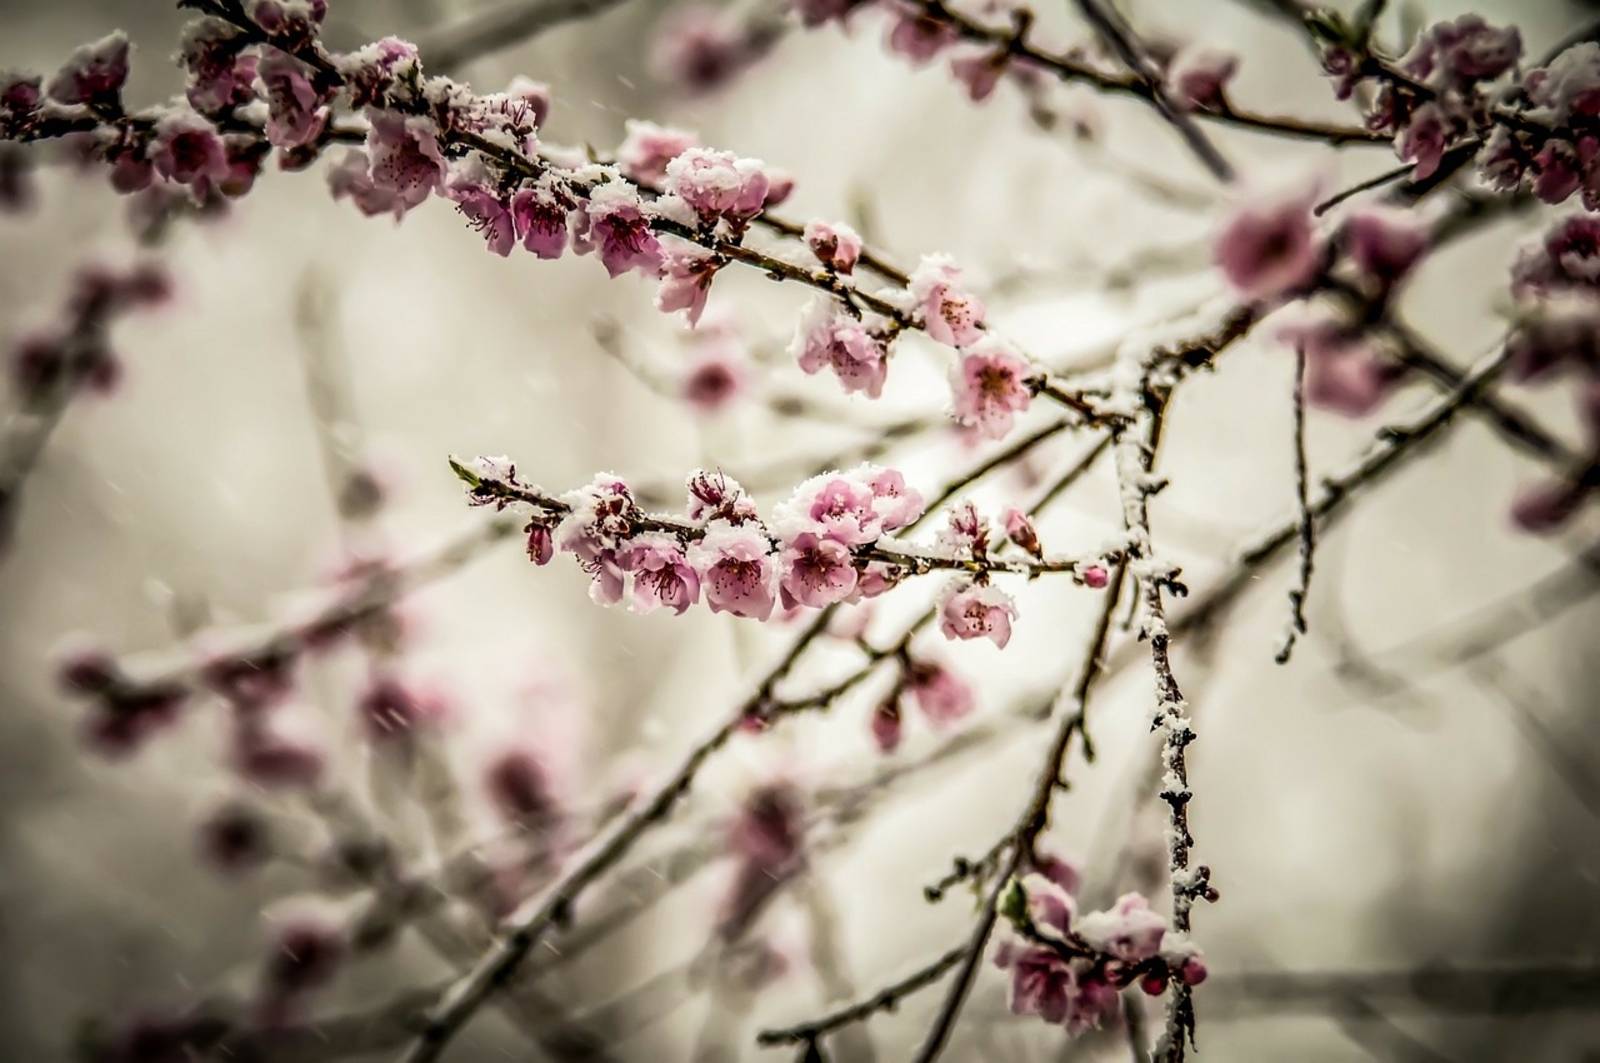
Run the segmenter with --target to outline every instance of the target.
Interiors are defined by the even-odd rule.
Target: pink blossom
[[[804,227],[804,239],[811,251],[824,266],[839,273],[846,274],[852,273],[862,251],[862,241],[854,229],[842,223],[830,223],[813,220]]]
[[[664,606],[681,615],[699,600],[700,584],[699,575],[688,561],[681,543],[671,533],[651,532],[634,537],[619,554],[619,566],[633,574],[632,611],[647,613]]]
[[[1345,223],[1342,235],[1348,252],[1357,269],[1385,286],[1392,285],[1408,273],[1427,248],[1427,232],[1408,215],[1398,211],[1370,208],[1354,214]]]
[[[1477,158],[1480,176],[1499,193],[1512,193],[1520,187],[1530,160],[1518,139],[1504,125],[1496,125],[1491,131]]]
[[[704,310],[712,281],[721,264],[714,255],[695,247],[671,247],[664,252],[661,284],[656,297],[657,308],[663,312],[685,310],[690,327],[697,325]]]
[[[825,367],[831,367],[846,392],[864,391],[870,399],[881,395],[888,369],[887,352],[880,340],[874,336],[858,321],[841,311],[834,300],[818,295],[802,314],[790,349],[802,370],[809,374],[815,374]]]
[[[326,15],[327,7],[326,0],[249,0],[247,8],[250,18],[268,35],[289,44],[309,41],[315,37],[318,28]]]
[[[371,179],[369,161],[365,152],[358,149],[353,149],[346,152],[328,171],[330,191],[336,200],[348,197],[362,213],[368,216],[391,213],[398,219],[406,212],[407,206],[391,188],[379,188]]]
[[[1507,342],[1511,374],[1518,381],[1531,381],[1568,367],[1577,366],[1592,372],[1600,365],[1600,305],[1591,297],[1574,293],[1564,293],[1543,301],[1519,321]]]
[[[1085,914],[1078,919],[1076,926],[1077,933],[1098,950],[1130,964],[1137,964],[1156,956],[1160,951],[1167,928],[1166,919],[1151,909],[1148,900],[1139,893],[1129,893],[1121,896],[1109,910]]]
[[[861,545],[877,540],[882,530],[872,487],[857,477],[836,473],[830,473],[811,478],[797,487],[792,501],[779,509],[780,516],[787,513],[791,505],[804,514],[804,518],[830,538],[849,546]]]
[[[1409,121],[1396,142],[1397,155],[1402,161],[1414,163],[1412,174],[1414,180],[1425,180],[1433,175],[1438,169],[1449,135],[1444,113],[1438,104],[1429,102],[1420,106],[1413,112]]]
[[[1037,849],[1030,859],[1031,867],[1068,895],[1076,896],[1081,884],[1081,874],[1075,865],[1065,859]]]
[[[856,475],[865,479],[873,493],[873,508],[879,519],[883,531],[892,532],[908,525],[920,518],[925,510],[925,501],[920,493],[907,485],[903,476],[898,470],[863,464],[854,471]]]
[[[923,325],[929,337],[938,342],[957,347],[967,346],[981,338],[986,310],[981,300],[961,289],[961,271],[947,255],[925,255],[911,276],[908,290],[920,314]]]
[[[0,69],[0,134],[13,135],[29,123],[38,112],[42,99],[40,86],[41,78],[35,75]]]
[[[221,114],[254,98],[254,84],[257,68],[257,57],[241,52],[248,42],[240,31],[217,18],[201,18],[186,25],[180,45],[179,60],[190,74],[185,96],[198,112],[210,115]]]
[[[358,699],[357,708],[369,738],[374,741],[382,741],[405,736],[415,729],[443,718],[447,710],[442,698],[391,676],[377,676]]]
[[[217,808],[200,824],[197,834],[200,853],[212,867],[225,873],[236,873],[259,867],[271,856],[272,850],[269,827],[261,815],[249,806],[237,801],[229,801]]]
[[[859,0],[789,0],[789,4],[798,14],[803,24],[808,28],[813,28],[830,21],[842,21]]]
[[[609,181],[594,188],[583,208],[587,224],[584,230],[585,242],[578,248],[581,252],[598,247],[600,259],[612,279],[634,269],[651,276],[660,272],[664,253],[650,226],[637,193],[623,182]]]
[[[721,521],[736,525],[757,521],[758,513],[754,502],[738,481],[720,472],[713,473],[702,469],[690,474],[686,481],[688,499],[687,514],[690,521],[700,524]]]
[[[1076,573],[1084,584],[1092,589],[1102,589],[1108,585],[1109,575],[1104,566],[1096,564],[1084,566]]]
[[[774,604],[774,570],[771,544],[757,526],[752,524],[733,525],[722,521],[715,521],[707,527],[704,537],[692,546],[689,553],[690,562],[701,574],[708,604],[713,612],[728,612],[736,616],[765,621],[770,617]]]
[[[803,860],[804,812],[799,795],[791,785],[774,783],[757,787],[749,794],[730,826],[728,837],[729,850],[738,862],[734,884],[723,906],[722,931],[729,937],[748,924],[777,884],[788,878]]]
[[[947,587],[940,604],[941,630],[947,638],[966,640],[988,637],[1000,648],[1005,648],[1011,637],[1012,623],[1018,615],[1011,597],[992,585],[958,581]]]
[[[668,164],[688,149],[698,144],[698,137],[689,131],[631,119],[626,122],[626,135],[617,152],[617,164],[622,173],[630,179],[655,187],[659,186],[666,180]]]
[[[1480,16],[1469,14],[1450,21],[1436,23],[1420,34],[1412,49],[1401,61],[1402,69],[1435,89],[1467,90],[1479,81],[1492,80],[1513,67],[1521,55],[1522,47],[1519,31],[1514,27],[1499,29],[1488,26]]]
[[[544,566],[552,560],[554,551],[552,529],[548,524],[535,520],[530,522],[525,529],[527,535],[526,552],[529,559],[539,566]]]
[[[1034,1014],[1051,1024],[1060,1024],[1067,1020],[1076,990],[1076,975],[1071,965],[1053,949],[1042,945],[1025,946],[1004,941],[996,954],[995,965],[1012,972],[1008,1005],[1014,1015]]]
[[[382,105],[398,82],[421,82],[421,66],[416,45],[397,37],[389,36],[338,57],[336,62],[352,107],[359,108]]]
[[[572,509],[554,531],[557,549],[574,554],[578,562],[591,576],[590,596],[599,604],[615,604],[622,598],[624,571],[619,562],[619,555],[634,530],[639,511],[625,482],[613,475],[600,474],[584,487],[561,497]]]
[[[445,161],[438,144],[438,128],[431,119],[382,110],[368,110],[369,127],[367,153],[371,160],[370,179],[375,189],[392,193],[396,217],[401,216],[427,199],[430,194],[440,189],[445,175]]]
[[[1564,480],[1555,479],[1541,482],[1518,493],[1511,510],[1512,520],[1521,531],[1536,535],[1550,534],[1563,526],[1576,514],[1587,494],[1583,487]]]
[[[935,725],[946,725],[969,715],[976,703],[972,687],[956,673],[940,665],[921,661],[911,664],[906,677],[906,689],[911,695],[926,718]]]
[[[1573,143],[1557,137],[1551,137],[1546,140],[1532,160],[1534,178],[1532,189],[1537,198],[1552,205],[1563,202],[1579,189],[1582,175],[1582,164]]]
[[[151,160],[156,171],[167,179],[180,184],[201,186],[228,177],[228,165],[223,144],[214,127],[209,121],[191,110],[172,110],[155,124]]]
[[[846,599],[855,589],[858,577],[850,548],[837,540],[821,537],[811,532],[801,532],[785,545],[779,561],[781,602],[786,609],[798,605],[821,608]]]
[[[548,770],[538,755],[528,750],[519,748],[505,751],[495,756],[487,765],[484,776],[484,787],[495,812],[507,822],[529,830],[546,830],[560,814],[559,805],[554,795]]]
[[[1014,506],[1007,508],[1003,515],[1003,523],[1008,539],[1013,543],[1037,558],[1044,555],[1033,521],[1026,512]]]
[[[511,213],[499,195],[488,186],[469,179],[452,181],[446,193],[456,203],[458,211],[468,220],[470,227],[482,234],[490,251],[502,257],[508,256],[516,242],[516,229]]]
[[[1233,53],[1205,46],[1183,48],[1174,58],[1168,69],[1166,79],[1175,103],[1192,108],[1220,108],[1225,102],[1224,89],[1237,72],[1238,58]]]
[[[1321,249],[1312,228],[1309,196],[1303,193],[1291,196],[1254,200],[1241,204],[1224,226],[1215,244],[1215,259],[1225,276],[1242,295],[1251,300],[1269,300],[1312,284],[1321,267]]]
[[[349,943],[339,927],[320,913],[299,912],[285,918],[274,928],[263,975],[263,1003],[270,1022],[281,1022],[286,1018],[284,1011],[305,994],[331,982],[338,973],[347,955]]]
[[[915,65],[925,64],[960,39],[953,27],[946,21],[929,17],[923,10],[914,6],[896,4],[891,6],[894,20],[886,42],[890,51],[899,53]]]
[[[1553,224],[1539,244],[1524,250],[1512,266],[1512,291],[1519,299],[1532,295],[1546,295],[1568,289],[1591,293],[1600,292],[1600,218],[1581,213],[1567,216]]]
[[[682,199],[706,222],[725,217],[737,225],[746,221],[762,211],[768,192],[768,181],[763,164],[758,160],[738,157],[729,152],[690,146],[666,165],[665,191]]]
[[[900,744],[902,737],[902,717],[898,702],[893,698],[887,698],[875,707],[870,719],[870,729],[879,751],[886,754],[894,751]]]
[[[1029,363],[1002,341],[990,336],[984,336],[962,353],[951,372],[954,414],[958,423],[975,428],[986,438],[1001,439],[1010,431],[1015,414],[1026,411],[1031,402],[1032,394],[1027,382],[1034,372]]]
[[[77,47],[45,88],[51,99],[64,104],[116,104],[129,72],[129,40],[121,31],[116,31],[96,41]]]
[[[725,84],[768,50],[775,33],[764,29],[745,30],[740,19],[721,9],[701,4],[687,4],[674,9],[661,26],[651,51],[652,69],[662,80],[694,93],[708,92]]]
[[[273,732],[268,726],[254,718],[244,718],[236,724],[231,761],[235,771],[244,779],[261,787],[275,789],[310,789],[318,783],[326,767],[325,758],[321,752],[310,745]]]
[[[947,517],[947,526],[939,534],[940,544],[960,556],[981,557],[986,555],[989,543],[990,527],[988,519],[980,513],[971,501],[962,501],[951,507]]]
[[[1600,115],[1600,43],[1585,41],[1567,48],[1546,66],[1529,71],[1521,84],[1535,106],[1549,110],[1555,128],[1572,126],[1574,119],[1585,119]]]
[[[745,362],[720,346],[708,351],[696,360],[682,379],[681,392],[684,399],[698,412],[705,415],[715,414],[726,408],[743,393],[747,385],[747,370]]]
[[[541,259],[550,260],[559,258],[567,246],[569,230],[569,216],[574,203],[546,177],[531,186],[520,188],[513,195],[510,208],[516,232],[523,242],[524,247]]]
[[[278,148],[293,149],[314,142],[322,133],[328,118],[323,99],[313,86],[309,76],[310,72],[301,62],[276,49],[267,49],[267,53],[258,65],[258,73],[265,87],[269,110],[266,132],[268,141]]]
[[[1282,340],[1304,351],[1306,360],[1305,395],[1307,403],[1354,417],[1362,416],[1374,409],[1385,399],[1398,379],[1397,367],[1374,351],[1361,334],[1333,318],[1316,318],[1304,323],[1287,326],[1279,333]]]
[[[954,59],[951,64],[952,73],[966,88],[970,99],[975,103],[981,103],[991,95],[1008,66],[1008,56],[1006,51],[986,50]]]

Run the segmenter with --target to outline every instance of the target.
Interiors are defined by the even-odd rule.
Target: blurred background
[[[987,455],[944,425],[944,360],[918,336],[903,339],[884,399],[873,404],[799,372],[783,352],[805,295],[731,270],[718,279],[699,338],[653,308],[653,286],[634,276],[610,283],[593,259],[495,258],[439,199],[394,225],[332,200],[321,172],[269,172],[225,216],[181,223],[141,248],[104,177],[46,160],[31,209],[0,217],[0,338],[54,319],[81,264],[147,256],[171,272],[173,300],[115,326],[125,377],[114,395],[73,403],[27,483],[0,576],[0,1043],[11,1060],[68,1060],[86,1020],[114,1021],[251,989],[273,913],[324,889],[304,860],[279,859],[251,876],[220,875],[198,854],[196,829],[221,803],[241,801],[311,839],[316,802],[248,786],[230,768],[221,709],[201,703],[134,757],[107,760],[84,749],[80,709],[53,682],[58,648],[76,636],[137,660],[162,660],[186,640],[278,619],[358,557],[412,556],[476,527],[445,457],[506,453],[525,479],[562,492],[610,469],[677,502],[686,471],[717,465],[773,501],[835,454],[849,463],[891,423],[930,418],[879,456],[926,494]],[[1200,740],[1190,753],[1196,851],[1223,897],[1195,914],[1213,978],[1196,995],[1204,1060],[1600,1059],[1600,929],[1594,606],[1579,575],[1552,619],[1539,595],[1586,544],[1592,513],[1549,539],[1517,534],[1505,514],[1538,472],[1471,418],[1359,504],[1322,543],[1307,638],[1287,667],[1272,662],[1287,613],[1288,565],[1265,569],[1207,643],[1179,646]],[[1208,242],[1229,203],[1147,108],[1058,85],[1033,102],[1008,85],[975,107],[942,64],[916,70],[884,49],[882,20],[807,31],[766,1],[712,10],[771,37],[771,49],[729,84],[697,91],[663,45],[692,14],[665,0],[622,0],[591,16],[472,49],[454,73],[487,91],[522,73],[553,87],[546,140],[614,149],[630,116],[682,127],[796,177],[785,217],[848,220],[901,264],[943,250],[963,264],[999,328],[1052,366],[1095,365],[1123,339],[1182,317],[1224,290]],[[1095,596],[1044,581],[1022,588],[1013,644],[917,642],[973,683],[980,708],[948,731],[912,718],[894,755],[872,743],[873,683],[828,710],[737,741],[709,769],[685,810],[580,911],[614,931],[537,982],[548,1009],[603,1031],[601,1055],[530,1040],[514,1007],[480,1016],[450,1058],[753,1059],[755,1029],[809,1018],[920,966],[966,934],[970,894],[922,900],[956,854],[977,857],[1018,814],[1046,732],[1017,715],[1065,679],[1095,618]],[[349,648],[307,662],[283,718],[329,758],[328,776],[411,857],[435,860],[418,819],[429,781],[459,791],[465,838],[493,835],[484,766],[511,745],[536,749],[575,831],[619,794],[670,765],[771,663],[798,625],[753,625],[699,609],[679,618],[596,608],[569,562],[534,569],[512,535],[401,603],[396,671],[445,705],[426,738],[438,756],[391,764],[364,739],[356,707],[370,664]],[[1265,328],[1183,389],[1168,432],[1154,533],[1198,593],[1225,575],[1239,546],[1293,508],[1289,353]],[[1097,762],[1072,761],[1048,839],[1102,896],[1161,887],[1163,815],[1140,796],[1155,758],[1147,658],[1124,631],[1093,712]],[[807,794],[865,793],[871,815],[826,818],[804,873],[765,909],[750,936],[784,962],[760,979],[749,955],[707,949],[731,877],[724,827],[753,789],[779,779]],[[1140,1],[1123,10],[1151,38],[1209,43],[1241,55],[1233,98],[1266,111],[1350,120],[1296,34],[1247,4]],[[1460,366],[1479,358],[1503,331],[1507,264],[1553,212],[1541,207],[1497,221],[1431,259],[1403,296],[1404,318]],[[75,45],[122,27],[136,44],[128,101],[152,103],[182,89],[171,56],[185,15],[143,0],[0,2],[0,66],[52,72]],[[985,968],[950,1059],[1126,1058],[1120,1035],[1078,1038],[1005,1012],[1005,976]],[[1333,149],[1222,130],[1216,136],[1255,188],[1314,179],[1331,191],[1395,165],[1384,148]],[[327,35],[338,46],[394,33],[429,45],[516,3],[337,0]],[[353,963],[317,1008],[350,1014],[449,977],[458,960],[407,931],[376,961]],[[1505,1],[1393,6],[1384,33],[1473,10],[1520,25],[1530,55],[1598,13],[1591,5]],[[1103,462],[1040,521],[1052,552],[1092,551],[1118,530],[1113,471]],[[1417,384],[1365,422],[1311,413],[1312,473],[1337,470],[1426,397]],[[831,1044],[840,1059],[908,1057],[938,1001],[933,990]],[[1087,449],[1067,432],[971,492],[987,510],[1028,498]],[[734,351],[744,390],[712,415],[680,397],[692,368]],[[342,520],[335,500],[355,470],[382,485],[384,504],[370,520]],[[879,639],[927,603],[932,583],[855,616]],[[856,661],[843,639],[796,675],[795,692],[819,688]],[[1516,400],[1578,439],[1567,393],[1517,389]],[[1057,46],[1091,39],[1064,4],[1042,4],[1039,40]],[[706,857],[668,891],[675,855],[698,845]],[[775,414],[797,395],[807,416]]]

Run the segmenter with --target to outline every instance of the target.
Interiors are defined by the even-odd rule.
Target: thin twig
[[[1306,355],[1303,344],[1296,347],[1292,404],[1294,421],[1293,436],[1296,505],[1299,516],[1299,564],[1298,584],[1289,591],[1290,619],[1283,641],[1275,659],[1278,664],[1286,664],[1289,660],[1298,636],[1307,632],[1307,624],[1305,608],[1313,573],[1315,544],[1315,521],[1309,506],[1309,476],[1305,436],[1305,385]]]

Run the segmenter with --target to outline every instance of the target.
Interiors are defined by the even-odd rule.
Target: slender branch
[[[884,987],[868,998],[815,1020],[789,1027],[763,1030],[757,1035],[757,1043],[767,1047],[788,1044],[815,1045],[821,1038],[851,1024],[863,1021],[882,1011],[893,1011],[907,997],[939,981],[968,955],[969,945],[965,943],[948,951],[937,959],[905,977]]]
[[[1315,521],[1310,509],[1308,484],[1309,476],[1305,437],[1305,383],[1306,355],[1303,344],[1296,347],[1292,404],[1294,420],[1293,447],[1295,462],[1295,492],[1299,521],[1298,536],[1300,561],[1297,586],[1289,591],[1290,621],[1283,642],[1275,658],[1277,663],[1284,664],[1289,661],[1298,635],[1305,634],[1307,630],[1305,608],[1313,573],[1315,542]]]
[[[1144,95],[1163,118],[1174,127],[1191,150],[1218,180],[1228,184],[1235,178],[1234,170],[1185,109],[1174,103],[1166,91],[1162,73],[1121,15],[1101,0],[1076,0],[1077,6],[1091,25],[1142,85]]]

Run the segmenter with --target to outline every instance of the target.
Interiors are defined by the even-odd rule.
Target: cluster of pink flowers
[[[779,603],[786,611],[800,606],[819,607],[882,593],[899,577],[890,566],[862,559],[857,553],[921,515],[922,500],[897,471],[864,464],[851,472],[822,474],[799,486],[792,498],[777,507],[771,525],[762,522],[752,500],[735,479],[701,470],[689,476],[686,519],[650,518],[638,507],[627,484],[617,476],[599,475],[587,486],[562,496],[559,522],[547,510],[536,514],[529,525],[530,557],[542,565],[558,550],[571,554],[592,577],[591,596],[600,604],[615,604],[627,596],[632,610],[645,613],[665,606],[680,615],[704,596],[711,610],[766,621]],[[480,458],[471,473],[469,498],[476,504],[508,505],[524,489],[508,460]]]
[[[870,730],[880,752],[889,753],[898,748],[902,738],[903,713],[902,706],[903,696],[909,696],[925,719],[936,728],[946,727],[970,714],[976,706],[976,695],[970,684],[960,675],[945,665],[930,660],[907,657],[902,678],[891,695],[877,705],[870,718]]]
[[[128,311],[160,304],[170,296],[170,280],[164,271],[154,265],[139,265],[125,269],[95,267],[79,270],[61,321],[50,329],[25,335],[11,349],[10,368],[13,384],[25,408],[36,406],[65,390],[85,388],[104,394],[114,388],[121,376],[121,363],[109,346],[107,331],[117,316]]]
[[[1516,27],[1495,28],[1473,14],[1426,28],[1394,68],[1400,77],[1388,76],[1365,59],[1365,46],[1350,39],[1350,30],[1335,18],[1322,21],[1329,41],[1324,50],[1325,67],[1335,77],[1339,98],[1349,98],[1357,84],[1375,78],[1379,84],[1366,120],[1370,129],[1394,132],[1398,157],[1414,164],[1413,177],[1426,180],[1438,170],[1445,151],[1453,145],[1479,141],[1478,165],[1484,179],[1501,191],[1512,192],[1527,183],[1544,202],[1560,203],[1581,190],[1586,207],[1600,209],[1600,143],[1594,120],[1600,113],[1600,47],[1589,41],[1568,47],[1546,66],[1518,72],[1523,45]],[[1498,84],[1507,73],[1515,74],[1509,85]]]
[[[1544,382],[1564,377],[1575,379],[1578,406],[1593,452],[1600,453],[1600,220],[1584,213],[1557,220],[1541,240],[1523,250],[1512,267],[1511,288],[1519,311],[1507,346],[1514,378],[1527,382]],[[1582,476],[1555,480],[1537,485],[1518,498],[1512,516],[1525,530],[1547,532],[1563,526],[1600,483],[1592,472]]]
[[[1232,215],[1219,233],[1215,253],[1219,267],[1241,296],[1264,303],[1315,295],[1329,279],[1354,291],[1373,306],[1385,306],[1425,254],[1429,245],[1425,228],[1401,211],[1365,207],[1346,218],[1330,245],[1316,232],[1311,213],[1312,195],[1302,190],[1245,203]],[[1306,398],[1311,404],[1356,417],[1370,412],[1388,396],[1403,375],[1397,362],[1381,352],[1370,331],[1371,314],[1353,314],[1350,305],[1312,308],[1306,318],[1280,329],[1278,338],[1306,354]]]
[[[1078,915],[1075,897],[1076,875],[1058,873],[1068,866],[1057,862],[1011,884],[1002,911],[1016,930],[995,950],[995,965],[1011,972],[1010,1008],[1015,1015],[1034,1014],[1073,1033],[1100,1026],[1118,1013],[1120,991],[1136,982],[1145,994],[1160,995],[1174,978],[1193,987],[1206,979],[1207,968],[1195,947],[1170,932],[1165,918],[1152,910],[1142,894],[1124,894],[1110,909]]]

